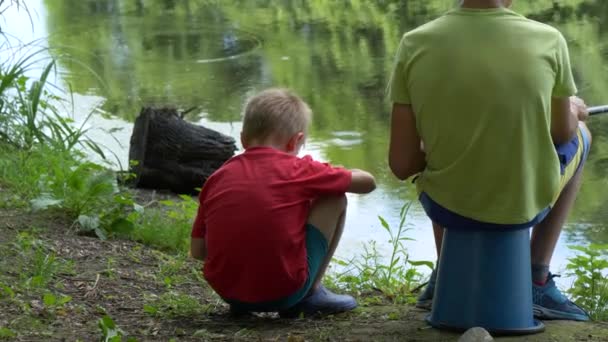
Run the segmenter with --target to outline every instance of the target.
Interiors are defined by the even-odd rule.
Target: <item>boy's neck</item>
[[[280,145],[268,143],[264,144],[251,144],[246,147],[246,151],[247,150],[254,148],[270,148],[281,151],[287,153],[288,153],[285,149],[285,148],[280,146]]]

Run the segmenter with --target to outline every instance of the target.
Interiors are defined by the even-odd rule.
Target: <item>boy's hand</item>
[[[580,98],[576,96],[572,96],[571,98],[570,96],[570,104],[571,112],[577,117],[579,121],[585,121],[588,117],[589,115],[587,106],[585,102]]]

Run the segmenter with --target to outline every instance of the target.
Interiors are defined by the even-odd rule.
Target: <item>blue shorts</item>
[[[586,130],[580,127],[576,136],[569,142],[555,146],[560,163],[561,176],[560,183],[560,188],[553,201],[552,205],[545,209],[530,221],[522,224],[497,224],[477,221],[460,215],[445,208],[436,202],[423,192],[420,194],[419,199],[426,213],[432,221],[444,227],[448,227],[456,229],[481,230],[487,229],[508,230],[515,230],[529,228],[538,224],[546,217],[561,192],[571,179],[582,167],[588,156],[590,148],[590,138]]]
[[[233,300],[223,299],[237,311],[258,312],[274,312],[288,309],[300,302],[308,293],[312,287],[315,280],[328,253],[328,242],[322,233],[314,225],[306,224],[306,244],[308,268],[308,276],[302,287],[292,294],[286,297],[274,301],[255,303],[247,303]]]

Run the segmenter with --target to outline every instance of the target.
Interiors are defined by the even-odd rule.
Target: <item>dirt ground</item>
[[[134,242],[124,241],[106,241],[78,235],[70,228],[71,223],[55,217],[18,211],[0,209],[0,339],[19,341],[99,341],[103,335],[98,323],[103,316],[108,315],[125,335],[140,341],[203,341],[208,340],[291,341],[457,341],[459,334],[438,331],[427,326],[423,320],[427,312],[405,305],[374,304],[363,299],[361,307],[352,313],[317,319],[284,320],[272,315],[262,315],[236,319],[229,316],[227,308],[206,285],[200,275],[198,263],[178,256],[169,255]],[[545,333],[526,337],[496,339],[502,341],[608,341],[608,323],[546,322],[547,328]],[[58,298],[72,298],[63,303],[46,303],[44,295],[49,293]],[[32,277],[42,274],[49,283],[38,287],[32,285]]]

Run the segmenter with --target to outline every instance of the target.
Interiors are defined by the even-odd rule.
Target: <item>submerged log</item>
[[[235,139],[210,129],[186,121],[178,114],[177,109],[144,107],[135,122],[130,142],[129,159],[131,163],[131,172],[135,174],[134,185],[141,188],[160,189],[167,189],[180,194],[189,194],[196,193],[196,188],[200,188],[209,176],[226,161],[233,156],[236,150]]]

